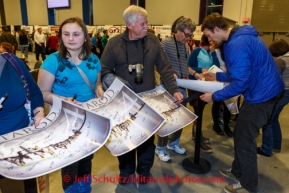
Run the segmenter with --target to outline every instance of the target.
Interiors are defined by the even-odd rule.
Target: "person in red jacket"
[[[49,52],[49,54],[53,53],[57,51],[58,43],[58,37],[57,37],[55,32],[53,31],[52,31],[50,36],[49,36],[47,40],[47,44],[46,44],[48,48]]]

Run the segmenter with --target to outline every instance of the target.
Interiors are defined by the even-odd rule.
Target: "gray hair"
[[[196,28],[196,24],[193,22],[192,21],[190,18],[184,17],[182,17],[178,19],[176,25],[174,32],[175,33],[178,31],[176,30],[182,31],[186,29],[191,30],[189,31],[194,32]]]
[[[135,23],[137,20],[137,16],[147,16],[147,11],[141,7],[134,5],[129,6],[125,11],[124,10],[123,17],[124,23],[129,22],[133,25],[135,25]]]

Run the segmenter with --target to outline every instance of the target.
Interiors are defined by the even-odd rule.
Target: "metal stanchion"
[[[203,110],[204,106],[204,102],[198,97],[198,106],[196,114],[198,116],[196,128],[196,133],[195,140],[196,138],[195,147],[195,153],[194,157],[189,157],[184,159],[182,163],[183,168],[189,172],[197,174],[202,174],[206,173],[211,170],[211,165],[206,159],[202,158],[200,158],[200,152],[201,138],[202,122]]]

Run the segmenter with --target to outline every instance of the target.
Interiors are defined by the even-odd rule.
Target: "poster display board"
[[[166,25],[160,26],[152,25],[152,29],[155,31],[155,35],[161,34],[160,35],[162,39],[164,39],[167,37],[165,36],[170,37],[171,35],[171,27],[170,25]]]
[[[21,29],[25,29],[28,33],[29,34],[31,34],[33,31],[33,26],[27,26],[23,25],[22,24]]]
[[[194,40],[199,40],[200,41],[203,34],[203,32],[201,30],[201,26],[196,26],[196,30],[193,32],[194,38]]]
[[[49,32],[55,31],[59,31],[60,26],[49,26]]]
[[[34,29],[37,30],[38,28],[42,28],[42,32],[50,32],[50,26],[46,26],[34,25]]]
[[[96,31],[96,26],[92,26],[86,25],[86,27],[88,31],[89,34],[90,32],[93,36],[95,32],[96,34],[97,29]]]

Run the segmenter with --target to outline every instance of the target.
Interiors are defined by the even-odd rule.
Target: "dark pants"
[[[119,156],[118,157],[119,162],[120,176],[128,176],[132,174],[136,171],[138,172],[136,173],[146,176],[150,176],[150,170],[153,165],[154,161],[154,154],[155,150],[154,139],[154,135],[151,137],[145,142],[141,145],[135,149],[123,155]],[[136,153],[137,155],[137,168],[136,165]]]
[[[213,121],[215,126],[219,126],[219,115],[221,104],[225,105],[224,106],[223,116],[224,126],[227,127],[228,127],[229,122],[230,118],[231,115],[229,110],[224,103],[225,102],[221,102],[213,101],[212,110],[212,115]]]
[[[94,155],[92,154],[74,163],[63,168],[62,169],[61,171],[62,177],[62,186],[64,190],[73,184],[74,184],[75,178],[76,177],[82,177],[80,178],[86,177],[91,175],[91,171],[92,165],[91,160],[92,160]],[[71,180],[65,181],[63,181],[63,179],[68,179],[67,175],[69,175],[69,176]],[[65,176],[67,177],[64,177]]]
[[[283,109],[289,102],[289,90],[286,90],[283,96],[276,104],[272,113],[271,118],[271,122],[266,125],[266,126],[262,128],[262,143],[261,150],[265,153],[269,155],[272,155],[272,149],[273,147],[277,148],[281,148],[282,138],[282,134],[280,125],[279,120],[279,116]]]
[[[234,160],[232,164],[232,174],[239,178],[241,178],[240,183],[246,190],[255,192],[257,191],[258,179],[257,154],[257,147],[255,139],[259,134],[259,129],[266,124],[271,114],[275,101],[268,101],[263,103],[257,104],[250,104],[247,102],[243,102],[235,128],[233,133],[234,135],[234,149],[235,153]]]
[[[93,53],[96,55],[97,55],[96,48],[96,46],[92,46],[91,51]]]
[[[46,50],[44,43],[41,43],[42,46],[39,46],[36,42],[35,44],[36,58],[37,61],[39,61],[39,55],[40,53],[43,61],[46,59],[45,52],[45,48]]]

